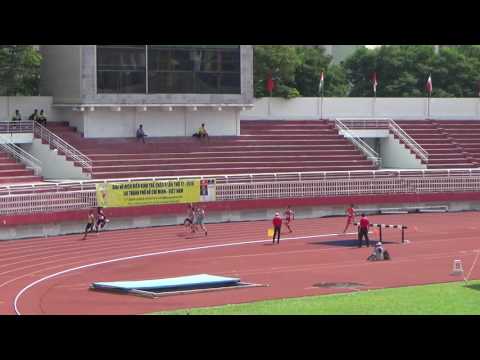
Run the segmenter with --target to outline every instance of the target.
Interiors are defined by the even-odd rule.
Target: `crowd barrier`
[[[288,199],[380,195],[434,194],[445,193],[463,193],[480,192],[480,169],[465,169],[455,170],[387,171],[326,173],[302,173],[196,177],[182,177],[187,178],[216,179],[216,201],[227,201],[273,199]],[[72,182],[26,186],[8,186],[0,187],[0,215],[15,215],[87,209],[97,207],[96,184],[110,181],[96,181]],[[112,180],[111,182],[159,181],[168,180],[165,178],[134,179]],[[167,178],[170,180],[179,178]]]

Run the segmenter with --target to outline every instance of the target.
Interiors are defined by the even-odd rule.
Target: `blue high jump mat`
[[[202,274],[198,275],[153,280],[135,281],[105,282],[97,282],[92,284],[90,289],[93,290],[137,295],[156,298],[156,297],[176,295],[232,289],[263,286],[255,284],[243,283],[240,279],[213,275]]]

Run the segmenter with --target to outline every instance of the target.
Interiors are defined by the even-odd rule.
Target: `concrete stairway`
[[[428,169],[443,169],[466,168],[477,167],[472,159],[458,144],[450,135],[437,126],[435,122],[428,120],[400,120],[396,123],[429,153],[429,160],[427,166]]]
[[[38,176],[35,176],[33,170],[29,170],[22,164],[11,158],[6,152],[0,151],[0,184],[21,183],[42,182],[42,177]]]

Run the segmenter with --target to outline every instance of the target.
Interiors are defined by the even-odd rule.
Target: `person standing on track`
[[[354,206],[352,203],[349,208],[346,211],[347,218],[347,222],[345,228],[343,232],[345,234],[349,226],[355,222],[355,211]]]
[[[280,215],[281,214],[277,212],[273,220],[274,231],[273,240],[273,244],[275,244],[275,239],[277,236],[277,244],[281,243],[280,242],[280,239],[282,223],[282,219]]]
[[[292,210],[290,204],[287,208],[287,209],[284,214],[285,216],[285,224],[291,234],[293,232],[290,226],[291,223],[294,219],[295,213],[293,209]]]
[[[364,237],[366,240],[366,247],[369,247],[369,242],[368,233],[370,225],[370,223],[368,219],[365,214],[362,214],[361,217],[359,226],[358,237],[358,242],[359,240],[358,247],[361,248],[362,246],[362,242]]]
[[[95,223],[95,216],[93,211],[91,210],[89,213],[88,217],[88,221],[85,229],[85,233],[83,239],[81,240],[85,240],[87,238],[87,234],[90,232],[93,232]]]

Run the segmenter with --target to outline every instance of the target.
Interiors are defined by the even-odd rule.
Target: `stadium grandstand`
[[[3,221],[0,239],[82,233],[89,210],[104,205],[111,219],[110,229],[178,224],[183,221],[186,203],[205,201],[211,222],[262,220],[269,219],[276,209],[293,203],[300,218],[343,214],[345,206],[353,202],[367,208],[397,207],[420,209],[424,207],[442,205],[457,209],[476,209],[480,195],[480,102],[476,99],[372,99],[305,98],[292,100],[276,99],[253,99],[253,51],[250,45],[45,45],[40,48],[44,59],[41,71],[41,97],[0,98],[0,112],[4,120],[0,125],[0,216]],[[118,206],[101,203],[105,189],[116,184],[169,183],[196,180],[202,186],[208,183],[209,194],[175,201],[158,198],[156,203]],[[35,109],[46,109],[48,120],[46,125],[24,119]],[[200,140],[191,136],[205,123],[209,138]],[[146,131],[146,143],[137,140],[136,130],[141,124]],[[23,121],[10,121],[16,108],[25,116]]]

